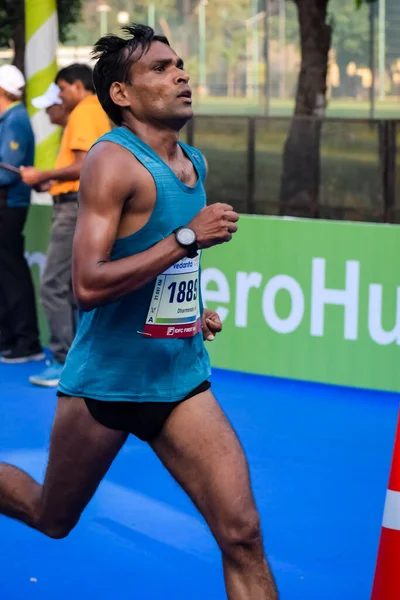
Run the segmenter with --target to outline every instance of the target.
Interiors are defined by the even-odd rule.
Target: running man
[[[203,339],[211,337],[222,328],[217,315],[201,310],[199,256],[202,250],[230,241],[237,228],[238,216],[227,203],[205,206],[206,163],[200,152],[178,141],[180,130],[192,116],[191,93],[183,63],[163,36],[156,36],[151,28],[141,24],[124,28],[127,39],[112,35],[101,38],[94,48],[98,60],[94,70],[94,85],[104,110],[118,127],[101,138],[86,156],[81,175],[79,214],[73,249],[73,279],[75,296],[83,313],[60,380],[59,399],[52,431],[48,464],[43,486],[12,465],[0,464],[0,513],[18,519],[53,538],[64,538],[74,526],[130,433],[147,442],[203,515],[221,550],[227,595],[230,600],[277,600],[278,593],[264,553],[259,515],[253,498],[247,462],[241,444],[210,390],[210,365]]]

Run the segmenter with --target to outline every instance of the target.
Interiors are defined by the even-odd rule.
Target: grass
[[[233,98],[209,96],[210,97],[195,98],[194,106],[196,114],[203,114],[212,115],[216,114],[237,115],[266,115],[265,105],[262,101],[258,102],[254,99],[241,97]],[[366,100],[357,100],[353,98],[349,99],[332,99],[328,101],[327,114],[328,117],[345,118],[362,118],[366,119],[370,117],[370,103]],[[400,119],[400,98],[390,98],[383,101],[376,100],[374,118]],[[270,104],[269,116],[290,116],[293,114],[294,104],[294,100],[282,100],[273,98]]]
[[[382,218],[383,208],[380,178],[378,126],[362,122],[342,122],[328,121],[324,124],[321,146],[321,173],[320,202],[327,210],[326,214],[344,218],[354,218],[357,213],[365,218],[378,221]],[[211,201],[227,201],[233,203],[236,209],[242,212],[247,211],[247,171],[248,167],[247,138],[247,118],[224,118],[200,116],[195,120],[195,136],[194,143],[206,156],[210,165],[207,183],[207,191]],[[278,120],[258,121],[256,131],[255,182],[254,199],[256,212],[262,214],[276,214],[278,210],[283,151],[290,120]],[[400,163],[397,172],[397,186],[400,201]]]

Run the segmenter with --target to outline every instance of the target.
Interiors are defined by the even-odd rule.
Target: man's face
[[[60,89],[59,95],[62,100],[63,104],[68,111],[72,111],[82,99],[82,88],[84,87],[81,81],[77,80],[71,84],[62,79],[58,79],[56,82]]]
[[[130,69],[130,80],[132,84],[123,84],[126,96],[126,100],[134,116],[141,121],[158,121],[180,129],[193,116],[191,91],[188,84],[189,76],[184,70],[183,62],[170,47],[163,43],[156,41],[151,44],[150,48],[138,61],[133,63]]]
[[[57,125],[64,127],[66,124],[68,115],[68,111],[64,105],[56,104],[47,108],[46,111],[52,124]]]

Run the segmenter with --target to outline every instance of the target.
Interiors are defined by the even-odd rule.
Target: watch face
[[[184,228],[180,230],[179,231],[177,236],[180,243],[185,246],[189,246],[195,242],[196,238],[194,231],[189,228]]]

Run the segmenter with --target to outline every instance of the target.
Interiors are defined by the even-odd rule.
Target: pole
[[[269,41],[269,0],[264,0],[264,11],[263,26],[264,48],[264,93],[265,113],[268,117],[270,112],[270,70]]]
[[[101,37],[105,36],[108,32],[108,13],[111,9],[109,5],[105,3],[101,3],[97,8],[96,10],[100,13],[100,37]]]
[[[378,33],[379,55],[379,97],[382,101],[385,97],[385,75],[386,53],[386,0],[379,0],[379,28]]]
[[[148,25],[153,29],[155,29],[155,5],[154,3],[150,3],[148,6]]]
[[[252,51],[252,58],[251,62],[252,66],[251,70],[252,72],[252,88],[251,97],[258,99],[259,73],[258,74],[259,65],[259,57],[258,34],[258,21],[256,18],[258,10],[258,0],[252,0],[252,19],[253,19],[251,27]]]
[[[374,3],[369,3],[369,17],[370,39],[370,67],[371,75],[370,98],[370,117],[372,120],[375,116],[375,7]]]
[[[279,88],[280,98],[284,98],[286,95],[286,9],[285,0],[279,0],[279,40],[280,62],[280,77]]]
[[[54,80],[57,72],[56,54],[58,42],[58,25],[56,5],[56,0],[25,0],[25,38],[26,42],[25,63],[25,72],[27,85],[26,94],[27,109],[30,115],[36,141],[35,158],[35,167],[43,169],[53,169],[58,150],[60,138],[60,129],[51,124],[44,110],[36,110],[31,103],[32,99],[43,94]]]
[[[251,25],[249,21],[246,21],[246,98],[252,98],[253,90],[253,74],[251,57],[252,53],[251,42]]]
[[[206,63],[206,10],[207,0],[200,0],[198,7],[198,21],[199,43],[199,86],[198,90],[200,95],[205,95],[206,91],[207,80]]]
[[[100,14],[100,35],[101,37],[107,34],[108,26],[107,12],[105,11],[101,11]]]

